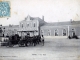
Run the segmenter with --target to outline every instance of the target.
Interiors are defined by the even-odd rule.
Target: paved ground
[[[72,40],[66,39],[45,39],[46,41],[45,40],[45,44],[43,47],[42,44],[38,45],[34,47],[35,46],[23,47],[18,47],[17,45],[11,48],[9,47],[0,47],[0,60],[80,60],[80,39],[76,40],[77,39],[70,39]]]

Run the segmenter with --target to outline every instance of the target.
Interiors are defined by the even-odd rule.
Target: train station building
[[[2,26],[2,31],[3,29],[2,34],[2,35],[7,36],[7,35],[18,34],[21,36],[24,36],[28,34],[31,36],[36,35],[44,35],[46,37],[66,37],[70,35],[74,35],[72,34],[74,33],[79,36],[80,36],[80,21],[73,21],[59,22],[55,22],[51,23],[45,22],[44,17],[43,15],[42,18],[36,17],[32,17],[28,15],[25,19],[24,17],[24,20],[19,22],[19,25],[12,25],[6,26]]]

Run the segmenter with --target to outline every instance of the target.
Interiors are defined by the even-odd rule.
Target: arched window
[[[55,36],[58,36],[58,30],[56,28],[55,32]]]
[[[5,28],[6,27],[2,28],[5,29]]]
[[[33,26],[35,27],[35,22]]]
[[[75,29],[73,27],[72,32],[72,36],[75,36]]]
[[[66,29],[63,29],[63,36],[66,36]]]
[[[22,23],[22,27],[23,29],[23,25]]]
[[[44,33],[42,29],[41,31],[41,35],[45,34]]]
[[[2,33],[2,28],[0,28],[0,33]]]
[[[29,27],[29,23],[27,23],[27,27]]]
[[[50,36],[50,30],[48,30],[48,36]]]
[[[76,29],[72,28],[72,32],[76,31],[74,30]]]

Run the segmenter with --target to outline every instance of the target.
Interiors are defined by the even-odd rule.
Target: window
[[[22,23],[22,27],[23,29],[23,25]]]
[[[2,26],[1,24],[0,26]]]
[[[3,36],[4,38],[4,33]]]
[[[43,35],[43,30],[41,30],[41,35]]]
[[[50,36],[50,30],[48,30],[48,36]]]
[[[7,36],[10,36],[8,34],[7,32]]]
[[[0,27],[0,33],[2,33],[2,29]]]
[[[33,26],[35,27],[35,22]]]
[[[5,30],[4,31],[5,33]]]
[[[27,24],[27,27],[29,27],[29,24]]]
[[[75,36],[75,29],[73,27],[72,32],[72,36]]]
[[[74,27],[71,31],[74,32],[75,32],[75,31]]]
[[[74,29],[71,30],[74,31]]]
[[[5,28],[6,27],[2,28],[5,29]]]
[[[56,28],[55,32],[55,36],[58,36],[58,30]]]
[[[66,29],[63,29],[63,36],[66,36]]]

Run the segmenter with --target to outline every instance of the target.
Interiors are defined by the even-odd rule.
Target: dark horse
[[[33,42],[34,46],[35,46],[41,42],[41,37],[38,35],[33,37]]]
[[[35,46],[40,43],[38,42],[41,42],[41,40],[40,36],[35,36],[29,37],[31,36],[25,36],[24,38],[19,41],[19,46],[26,46],[33,45]]]
[[[8,46],[11,47],[17,44],[18,44],[18,43],[20,40],[20,38],[18,34],[13,35],[9,36]]]

